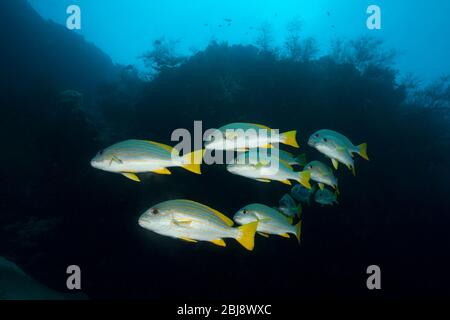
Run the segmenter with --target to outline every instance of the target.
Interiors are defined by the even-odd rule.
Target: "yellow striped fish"
[[[281,143],[298,148],[299,146],[296,139],[296,130],[286,132],[276,135],[272,135],[272,129],[264,125],[251,123],[231,123],[217,129],[217,131],[209,136],[205,144],[205,148],[209,150],[245,150],[258,147],[271,148],[273,143]],[[266,130],[263,135],[260,130]]]
[[[353,155],[355,153],[359,154],[363,159],[369,160],[367,153],[367,143],[363,143],[357,146],[356,146],[345,136],[335,131],[326,129],[322,129],[311,135],[308,141],[308,145],[316,149],[331,159],[332,162],[335,169],[337,169],[340,162],[347,166],[351,170],[354,175],[356,175],[354,164]]]
[[[295,235],[300,243],[301,225],[301,221],[294,225],[292,225],[292,218],[285,216],[275,209],[262,204],[255,203],[246,206],[239,210],[233,217],[234,221],[239,224],[247,224],[256,221],[258,222],[257,232],[263,236],[268,237],[268,234],[274,234],[289,238],[289,234]]]
[[[243,246],[248,250],[253,250],[254,246],[254,236],[257,228],[258,222],[249,223],[238,228],[233,227],[233,221],[218,211],[205,205],[190,200],[180,199],[162,202],[153,206],[142,214],[139,220],[139,225],[144,228],[162,235],[173,237],[192,242],[203,241],[208,241],[220,246],[227,246],[222,238],[234,238]]]
[[[120,173],[130,179],[139,182],[140,180],[136,173],[140,173],[151,172],[161,174],[171,174],[167,167],[182,167],[197,174],[201,174],[200,167],[204,150],[198,150],[180,157],[177,151],[165,144],[144,140],[127,140],[115,144],[99,152],[91,161],[91,166],[98,169],[110,172]]]
[[[291,185],[290,179],[297,181],[310,190],[311,186],[309,182],[311,173],[305,170],[298,172],[294,171],[293,167],[283,160],[273,155],[270,156],[270,161],[262,160],[252,161],[252,159],[248,152],[246,153],[242,153],[237,156],[234,161],[227,164],[227,169],[230,173],[242,176],[264,182],[269,182],[273,180],[279,181],[285,184]]]

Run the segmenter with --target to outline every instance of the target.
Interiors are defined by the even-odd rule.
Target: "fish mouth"
[[[243,221],[242,217],[240,215],[236,215],[233,219],[235,223],[236,223],[241,225]]]
[[[98,163],[95,158],[91,160],[90,163],[91,167],[96,168],[98,168]]]
[[[309,146],[314,147],[315,147],[316,143],[313,139],[309,139],[307,143]]]
[[[149,226],[151,222],[150,221],[146,216],[142,216],[138,219],[138,223],[141,227],[145,228]]]

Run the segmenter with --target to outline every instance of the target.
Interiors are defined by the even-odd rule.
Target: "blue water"
[[[328,0],[306,1],[291,0],[281,1],[260,1],[254,0],[242,2],[238,0],[224,1],[215,1],[202,0],[193,2],[172,0],[167,1],[125,0],[110,1],[106,0],[91,1],[87,0],[29,0],[34,8],[45,18],[64,25],[67,18],[65,11],[68,5],[77,4],[82,10],[82,28],[79,32],[111,56],[115,62],[123,64],[140,64],[138,57],[149,48],[152,41],[161,37],[178,42],[179,51],[189,55],[191,49],[198,50],[203,48],[213,39],[234,44],[239,43],[250,44],[256,41],[259,26],[267,21],[273,27],[273,37],[276,45],[282,46],[286,33],[286,26],[293,18],[299,18],[303,23],[302,34],[316,38],[323,54],[327,51],[331,40],[337,38],[352,39],[364,34],[379,37],[385,41],[387,46],[394,49],[398,52],[396,64],[401,73],[413,73],[425,81],[430,81],[450,70],[448,31],[448,12],[450,12],[450,3],[445,0],[438,0],[430,2],[419,0],[338,1]],[[367,7],[374,4],[381,8],[381,30],[368,30],[366,26]],[[224,19],[232,19],[230,27]]]

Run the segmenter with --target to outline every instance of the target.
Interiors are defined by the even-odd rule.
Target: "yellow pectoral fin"
[[[255,179],[258,181],[268,183],[272,181],[268,179]]]
[[[286,180],[283,180],[279,181],[287,185],[292,185],[292,184],[287,178]]]
[[[290,238],[289,234],[285,233],[281,234],[278,235],[281,236],[285,238]]]
[[[226,246],[226,244],[223,239],[217,239],[209,241],[213,243],[216,245],[224,247]]]
[[[318,185],[320,189],[320,190],[324,190],[324,184],[322,183],[318,183]]]
[[[267,148],[265,149],[273,148],[272,144],[271,143],[267,143],[269,144],[266,144],[258,147],[263,148]]]
[[[184,219],[175,219],[171,221],[173,222],[173,223],[178,226],[185,227],[190,226],[192,222],[192,220]]]
[[[260,232],[258,232],[258,234],[264,237],[268,238],[270,236],[268,234]]]
[[[139,182],[140,182],[140,180],[138,176],[136,174],[132,173],[122,173],[122,175],[134,181]]]
[[[339,162],[335,159],[331,159],[333,166],[335,169],[336,171],[338,168]]]
[[[172,173],[166,168],[161,168],[157,169],[150,171],[154,173],[161,174],[169,175]]]
[[[189,242],[199,242],[196,240],[192,239],[183,237],[179,237],[179,239]]]

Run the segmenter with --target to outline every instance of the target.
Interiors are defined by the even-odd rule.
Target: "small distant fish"
[[[294,225],[292,225],[292,218],[286,217],[277,210],[262,204],[255,203],[245,206],[236,213],[233,218],[236,223],[241,224],[248,224],[257,221],[258,225],[257,230],[259,234],[268,237],[268,234],[274,234],[289,238],[289,234],[294,234],[300,243],[301,227],[301,221]]]
[[[315,148],[322,153],[331,159],[334,167],[336,170],[338,167],[338,163],[340,162],[347,166],[351,170],[354,175],[356,175],[353,158],[353,153],[357,153],[366,160],[369,160],[367,153],[367,144],[365,143],[355,146],[352,143],[347,137],[337,132],[330,130],[324,129],[318,131],[311,135],[308,141],[308,145]]]
[[[338,204],[337,198],[337,194],[327,189],[320,190],[319,188],[315,194],[314,198],[317,203],[324,205],[329,205]]]
[[[319,161],[310,161],[303,169],[311,172],[311,180],[316,181],[318,184],[320,189],[323,190],[325,184],[333,188],[338,192],[338,185],[337,178],[334,176],[332,168]]]
[[[220,24],[217,26],[220,28],[223,26]]]
[[[224,18],[223,20],[228,23],[232,22],[232,19],[228,18]]]
[[[295,201],[289,194],[285,194],[280,200],[278,210],[280,211],[287,216],[292,217],[296,216],[300,217],[302,210],[301,204],[297,205]]]
[[[299,184],[296,184],[291,190],[290,194],[291,194],[294,199],[302,203],[306,203],[310,206],[311,197],[313,193],[314,193],[316,189],[315,185],[310,189],[306,188]]]
[[[140,180],[136,173],[140,173],[151,172],[161,174],[172,174],[167,168],[172,167],[180,167],[197,174],[201,174],[200,165],[204,150],[198,150],[180,157],[171,155],[175,152],[172,147],[164,144],[151,141],[141,140],[127,140],[115,144],[99,152],[91,161],[91,166],[98,169],[110,172],[120,173],[130,179],[139,182]]]
[[[234,162],[227,165],[227,170],[231,173],[264,182],[269,182],[273,180],[279,181],[290,186],[291,184],[290,180],[297,181],[306,187],[311,188],[309,181],[311,173],[306,171],[295,172],[291,165],[284,161],[274,156],[271,156],[271,160],[267,162],[263,161],[259,161],[255,163],[249,160],[248,152],[246,153],[242,153],[237,156]]]
[[[208,136],[205,146],[206,149],[223,150],[245,150],[258,147],[271,148],[273,143],[283,143],[298,148],[299,146],[296,139],[296,130],[294,130],[276,135],[271,135],[273,129],[261,124],[245,123],[232,123],[221,127],[214,133]],[[266,130],[264,135],[260,133],[260,130]]]
[[[254,246],[254,236],[259,222],[252,222],[237,228],[233,226],[233,221],[218,211],[205,205],[189,200],[179,199],[162,202],[153,206],[142,214],[139,220],[139,225],[144,228],[150,230],[159,234],[176,238],[191,242],[204,241],[208,241],[220,246],[227,246],[222,238],[234,238],[243,246],[248,250],[253,250]]]

